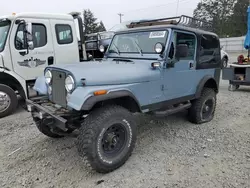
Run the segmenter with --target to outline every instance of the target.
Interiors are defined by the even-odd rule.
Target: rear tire
[[[130,157],[135,145],[137,132],[136,128],[136,124],[133,115],[126,109],[119,106],[113,105],[100,108],[96,110],[89,114],[82,124],[80,129],[80,133],[77,139],[77,146],[79,154],[84,160],[84,162],[94,170],[101,173],[107,173],[112,171],[122,166],[128,159]]]
[[[216,107],[216,94],[213,88],[204,88],[201,94],[200,98],[197,99],[192,102],[192,105],[188,112],[188,117],[189,121],[196,124],[200,124],[205,123],[211,121],[214,117],[214,115]]]
[[[16,110],[18,105],[18,101],[17,96],[14,90],[8,86],[3,84],[0,84],[0,118],[5,117],[11,114]]]

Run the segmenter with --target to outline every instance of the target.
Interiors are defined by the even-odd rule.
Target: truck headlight
[[[45,73],[45,79],[47,84],[50,84],[52,79],[52,74],[50,70],[47,70]]]
[[[65,82],[65,87],[67,91],[68,92],[72,92],[75,88],[75,83],[73,77],[69,75],[69,76],[66,77]]]

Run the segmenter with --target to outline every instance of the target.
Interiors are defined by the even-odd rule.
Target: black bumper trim
[[[67,131],[66,124],[67,124],[67,120],[57,115],[53,114],[53,112],[45,108],[38,104],[37,104],[31,100],[27,99],[26,98],[26,102],[27,104],[32,106],[32,109],[35,108],[40,111],[45,113],[47,115],[52,117],[57,121],[60,123],[56,126],[59,126],[57,127],[65,131]],[[33,111],[35,110],[31,110],[31,113],[35,112]]]

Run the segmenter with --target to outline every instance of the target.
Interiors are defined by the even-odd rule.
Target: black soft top
[[[203,35],[205,34],[215,36],[217,39],[218,37],[218,35],[212,32],[199,29],[195,28],[188,27],[179,25],[174,25],[170,24],[168,25],[150,26],[141,27],[133,28],[129,28],[115,32],[117,34],[131,33],[136,32],[149,31],[153,31],[161,29],[165,30],[170,29],[177,29],[179,30],[191,32],[199,35]]]

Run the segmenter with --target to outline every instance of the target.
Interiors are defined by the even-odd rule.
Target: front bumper
[[[60,107],[57,106],[49,101],[47,97],[37,97],[39,98],[27,99],[26,100],[27,108],[30,113],[31,111],[31,113],[33,117],[34,118],[42,120],[48,120],[47,122],[52,125],[58,128],[63,131],[67,131],[69,126],[68,123],[68,119],[64,118],[67,117],[71,117],[72,113],[72,112],[64,108]]]

